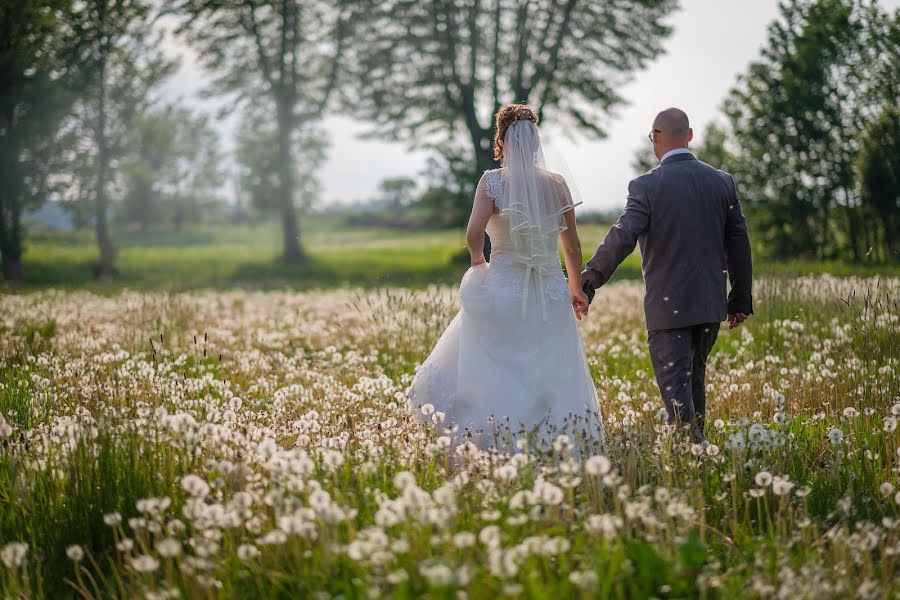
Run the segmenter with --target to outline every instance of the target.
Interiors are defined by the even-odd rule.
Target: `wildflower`
[[[803,498],[807,497],[811,492],[811,488],[807,487],[808,486],[804,486],[797,489],[795,493],[798,497]]]
[[[206,481],[196,475],[190,474],[181,478],[181,484],[184,490],[190,495],[197,498],[203,498],[207,496],[210,490],[209,486]]]
[[[832,444],[838,444],[842,442],[843,436],[843,432],[838,428],[833,427],[829,430],[828,434],[828,438]]]
[[[718,455],[720,451],[718,446],[714,444],[711,444],[706,447],[705,451],[708,456],[713,457]]]
[[[433,404],[425,403],[420,408],[421,413],[425,416],[431,416],[436,410]]]
[[[84,558],[84,552],[83,548],[79,545],[69,545],[66,550],[66,554],[68,558],[76,563],[80,561]]]
[[[476,540],[474,534],[470,532],[459,532],[453,536],[453,543],[456,547],[461,549],[468,548],[474,545]]]
[[[388,574],[386,578],[388,582],[393,585],[398,585],[405,582],[409,579],[409,575],[404,569],[399,569]]]
[[[749,489],[749,493],[752,498],[758,498],[762,497],[765,493],[765,489],[755,488],[750,490]]]
[[[735,433],[729,438],[728,445],[731,449],[737,452],[741,452],[745,450],[746,444],[743,433],[739,432]]]
[[[516,478],[518,473],[515,465],[508,463],[499,467],[494,470],[494,478],[503,481],[510,481]]]
[[[879,488],[880,493],[884,496],[888,496],[893,493],[894,489],[894,485],[889,482],[883,482]]]
[[[772,483],[773,479],[772,475],[766,471],[760,471],[755,477],[755,481],[758,486],[763,487],[767,487]]]
[[[115,512],[113,513],[105,514],[103,517],[104,524],[108,526],[115,526],[121,523],[122,519],[121,514]]]
[[[250,544],[241,544],[237,549],[237,555],[240,560],[245,561],[250,560],[260,555],[260,551],[254,545]]]
[[[0,549],[0,559],[6,567],[11,569],[18,568],[23,565],[28,551],[28,543],[13,542],[5,545]]]
[[[592,515],[588,517],[585,523],[585,527],[589,532],[603,535],[605,537],[610,538],[615,537],[618,531],[622,528],[623,524],[622,518],[616,515],[602,514],[604,515]]]
[[[576,571],[571,572],[569,576],[570,582],[577,587],[584,589],[592,588],[595,587],[599,580],[597,573],[593,571]]]
[[[883,422],[883,431],[890,433],[894,432],[897,426],[897,422],[896,418],[892,417],[886,417]]]
[[[699,456],[703,455],[705,451],[704,447],[700,444],[692,444],[691,449],[691,453],[695,456]]]
[[[843,411],[843,416],[846,418],[853,418],[857,416],[858,412],[855,408],[851,407],[846,407]]]
[[[572,446],[572,444],[568,436],[564,434],[560,434],[554,439],[553,446],[554,451],[558,453],[563,453],[568,451]]]
[[[587,459],[584,468],[585,472],[589,475],[597,477],[601,477],[609,473],[611,469],[611,462],[606,456],[596,455]]]
[[[155,572],[159,566],[159,561],[151,556],[144,554],[142,554],[135,557],[131,560],[131,566],[136,572],[143,573]]]
[[[777,496],[784,496],[788,494],[795,485],[791,482],[790,482],[787,476],[782,476],[773,478],[772,487],[773,493]]]
[[[165,538],[156,544],[156,550],[163,558],[172,558],[178,556],[181,552],[181,545],[179,541],[173,538]]]
[[[425,578],[429,585],[440,587],[449,585],[453,580],[453,571],[445,565],[439,564],[430,566],[422,564],[419,568],[420,574]]]
[[[714,427],[719,430],[724,429],[725,425],[724,421],[721,419],[716,419],[714,422]]]
[[[133,549],[134,541],[130,538],[124,538],[116,544],[116,548],[121,552],[126,553],[124,552],[129,552]]]

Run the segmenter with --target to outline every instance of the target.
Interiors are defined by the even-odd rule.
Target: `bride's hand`
[[[570,288],[570,294],[574,312],[577,319],[580,320],[585,316],[587,316],[589,309],[589,302],[587,297],[583,290],[576,288]]]
[[[471,260],[471,267],[474,267],[486,263],[486,258],[482,255],[478,257],[472,257]]]

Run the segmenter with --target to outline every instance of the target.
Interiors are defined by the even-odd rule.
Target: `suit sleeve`
[[[748,315],[753,313],[752,298],[752,260],[748,229],[737,194],[734,178],[730,177],[734,195],[732,201],[727,209],[724,239],[726,262],[731,288],[728,295],[727,312],[731,314],[740,312]]]
[[[638,180],[632,180],[629,185],[625,211],[610,230],[592,258],[588,262],[582,274],[582,289],[592,302],[595,290],[608,281],[622,261],[633,252],[638,239],[648,228],[650,223],[650,211],[649,202]]]

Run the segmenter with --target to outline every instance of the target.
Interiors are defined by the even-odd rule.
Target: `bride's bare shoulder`
[[[566,185],[566,181],[564,177],[560,174],[555,172],[544,169],[537,169],[539,174],[546,182],[555,184],[560,185]]]

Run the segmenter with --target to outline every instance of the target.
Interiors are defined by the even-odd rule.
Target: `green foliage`
[[[164,56],[160,48],[161,33],[152,29],[151,5],[143,0],[88,0],[72,11],[68,17],[78,34],[79,44],[78,57],[82,79],[76,105],[69,119],[71,145],[65,149],[65,168],[59,173],[72,179],[66,193],[86,222],[88,214],[93,222],[99,254],[93,269],[97,279],[111,279],[116,273],[116,250],[108,227],[117,186],[125,176],[129,184],[129,207],[148,214],[140,218],[149,218],[153,176],[167,158],[159,148],[167,134],[162,129],[153,131],[152,135],[161,137],[149,140],[151,124],[143,123],[155,101],[154,92],[176,69],[177,63]],[[138,158],[143,159],[143,166],[137,166]],[[137,132],[138,142],[131,138]],[[130,155],[132,145],[136,153]]]
[[[32,585],[49,598],[69,597],[73,591],[66,581],[76,579],[73,563],[66,555],[66,548],[72,544],[79,544],[100,569],[99,577],[109,572],[115,554],[114,545],[121,538],[116,529],[105,524],[104,515],[118,512],[124,519],[140,515],[135,504],[141,498],[168,496],[180,507],[181,489],[177,484],[182,468],[179,453],[168,444],[162,444],[134,431],[116,430],[101,427],[97,438],[80,437],[65,453],[60,449],[46,468],[37,469],[0,447],[0,540],[20,540],[38,550],[35,568],[31,573]]]
[[[858,178],[860,185],[865,219],[869,220],[869,238],[864,241],[866,246],[878,254],[875,258],[882,261],[895,260],[900,256],[900,108],[894,106],[887,108],[867,126],[862,138],[856,164]]]
[[[400,286],[424,287],[433,283],[456,284],[469,264],[454,260],[465,244],[463,231],[458,229],[411,231],[376,228],[344,228],[327,219],[317,217],[303,235],[308,247],[308,260],[302,264],[286,264],[278,259],[278,225],[271,223],[243,226],[192,226],[178,232],[156,231],[122,233],[117,235],[119,278],[115,283],[95,282],[90,268],[97,256],[89,232],[35,234],[25,255],[26,269],[23,284],[27,289],[54,287],[86,287],[106,293],[123,288],[179,290],[237,286],[271,288],[288,286],[297,289],[343,286],[357,287]],[[758,273],[789,277],[808,274],[829,273],[840,276],[899,275],[900,267],[887,265],[860,266],[849,262],[789,261],[760,261],[755,266]],[[584,260],[589,259],[605,234],[607,226],[579,226]],[[617,270],[613,280],[641,279],[640,253],[634,252]],[[764,248],[756,246],[757,255],[764,255]]]
[[[855,260],[897,260],[884,246],[882,216],[865,207],[874,196],[871,191],[860,194],[854,166],[867,125],[887,107],[896,106],[900,57],[895,47],[900,31],[900,11],[889,12],[866,0],[792,0],[781,5],[781,18],[770,25],[768,38],[759,60],[751,65],[725,100],[724,110],[729,122],[727,131],[713,125],[700,155],[735,175],[743,198],[747,200],[747,213],[763,246],[774,257],[833,259],[846,256]],[[891,127],[880,129],[881,144],[896,144],[896,134]],[[874,256],[866,250],[876,245],[880,247]],[[891,196],[890,189],[874,194]]]
[[[592,316],[578,325],[591,364],[622,363],[619,372],[602,366],[593,373],[605,419],[605,443],[577,435],[571,453],[535,439],[518,457],[444,450],[437,430],[419,427],[401,402],[413,368],[428,352],[458,306],[449,288],[363,292],[344,306],[341,294],[241,291],[181,294],[128,292],[106,298],[83,292],[0,296],[13,330],[2,332],[19,345],[0,345],[0,366],[10,379],[34,383],[52,403],[51,427],[24,429],[16,422],[12,435],[0,441],[0,550],[16,540],[30,544],[25,564],[11,569],[0,563],[0,593],[14,597],[138,597],[175,590],[183,598],[296,598],[319,594],[400,598],[453,597],[461,590],[470,598],[680,598],[847,597],[862,589],[875,597],[896,597],[898,495],[896,488],[898,381],[894,367],[898,346],[896,280],[822,277],[758,280],[758,313],[737,331],[723,330],[709,366],[709,449],[662,430],[653,414],[661,404],[654,384],[626,354],[644,354],[639,283],[622,282],[603,289]],[[78,378],[95,383],[98,394],[85,397],[71,383],[70,364],[80,360]],[[48,312],[58,317],[52,344],[32,347],[25,340],[55,330],[38,316]],[[168,497],[172,504],[156,515],[140,499]],[[87,556],[76,566],[65,554],[69,544],[82,545]],[[194,474],[206,490],[195,494],[181,477]],[[102,516],[117,510],[125,520],[115,526],[104,525]],[[597,452],[610,460],[605,468],[586,458]],[[141,558],[153,560],[145,573],[135,570]],[[10,409],[0,403],[0,412],[12,424]],[[174,540],[180,554],[162,553]],[[134,547],[115,548],[126,536]]]
[[[345,80],[347,45],[360,38],[353,37],[355,23],[367,6],[363,3],[351,1],[264,1],[233,4],[202,0],[179,0],[171,3],[170,11],[185,17],[180,32],[187,37],[215,77],[217,89],[235,94],[261,128],[270,147],[262,147],[245,136],[238,143],[244,145],[243,155],[244,175],[257,185],[242,184],[256,204],[277,207],[282,219],[282,259],[295,262],[302,257],[297,220],[297,201],[310,202],[310,189],[317,190],[315,178],[305,176],[312,174],[326,147],[321,142],[307,147],[303,142],[310,137]],[[296,172],[298,165],[303,169],[301,177]]]
[[[77,41],[64,20],[72,6],[67,0],[45,1],[22,0],[0,4],[0,29],[3,33],[0,45],[0,258],[3,280],[18,280],[21,276],[21,259],[24,237],[21,222],[23,208],[42,202],[48,190],[48,177],[56,164],[60,123],[70,106],[73,72],[78,72],[70,54]]]
[[[212,218],[221,204],[219,188],[225,180],[219,136],[207,117],[170,104],[160,109],[152,109],[136,116],[128,133],[128,150],[120,168],[125,180],[125,191],[119,219],[127,224],[139,224],[142,229],[165,224],[178,229],[186,223],[199,223],[205,215]]]
[[[471,186],[471,176],[496,165],[493,156],[494,114],[502,105],[512,102],[529,102],[543,119],[571,125],[593,137],[603,137],[605,117],[624,101],[616,89],[622,77],[642,68],[662,50],[662,43],[672,30],[663,20],[677,5],[667,0],[634,0],[615,2],[525,3],[487,2],[465,3],[436,0],[423,1],[393,0],[374,4],[366,14],[360,38],[367,41],[351,47],[353,71],[359,81],[353,91],[362,95],[361,110],[377,129],[394,138],[437,150],[451,166],[463,160],[467,174],[454,186],[440,186],[455,192],[456,185]],[[463,201],[471,201],[471,188]],[[457,142],[464,133],[465,143]]]

